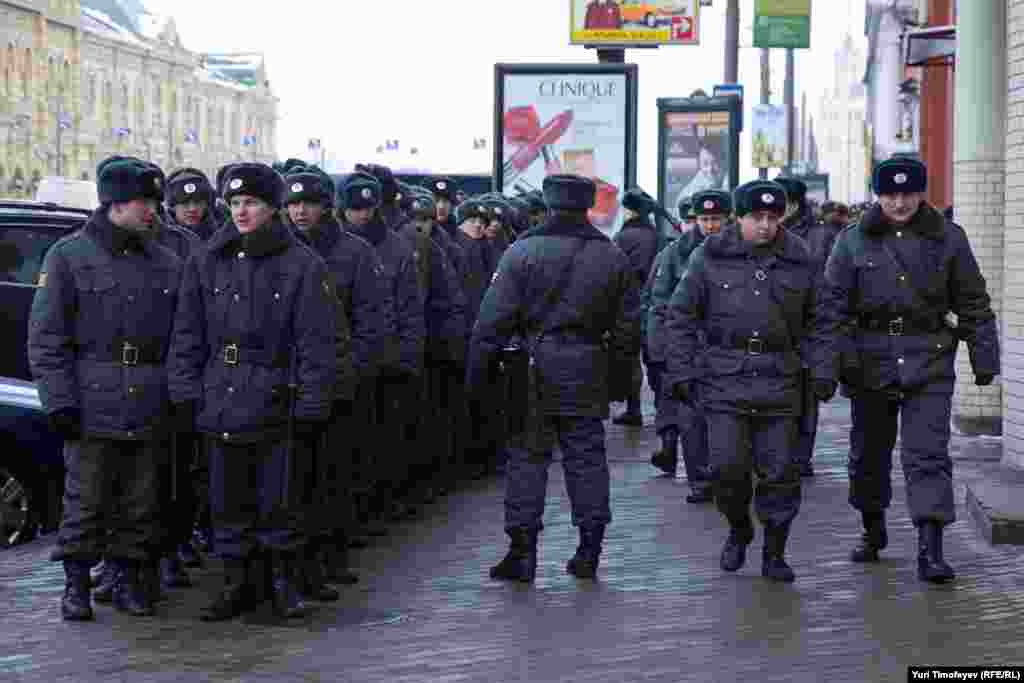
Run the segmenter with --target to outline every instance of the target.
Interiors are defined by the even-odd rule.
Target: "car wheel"
[[[32,540],[37,535],[31,505],[31,496],[27,487],[16,477],[5,469],[0,469],[0,548],[5,548]]]

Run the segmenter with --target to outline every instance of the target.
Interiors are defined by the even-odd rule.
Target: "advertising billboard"
[[[678,203],[698,192],[712,189],[732,191],[738,183],[739,167],[738,163],[740,100],[735,97],[658,98],[659,162],[658,191],[659,202],[672,216],[679,216]]]
[[[597,185],[596,205],[589,215],[593,224],[610,235],[619,229],[622,222],[619,200],[623,192],[636,182],[636,155],[637,66],[621,64],[575,65],[539,64],[496,64],[495,72],[494,186],[497,191],[513,196],[521,191],[542,188],[543,178],[550,174],[571,173],[592,178]]]
[[[780,168],[786,165],[787,157],[787,124],[785,107],[767,104],[759,104],[753,106],[752,115],[752,165],[756,168]]]
[[[590,46],[681,45],[699,45],[699,4],[697,0],[569,0],[570,4],[570,43]]]

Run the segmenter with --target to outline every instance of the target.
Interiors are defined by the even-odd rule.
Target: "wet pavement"
[[[537,582],[533,586],[511,585],[487,579],[487,569],[503,555],[501,480],[476,482],[426,508],[419,518],[393,526],[391,534],[353,555],[363,582],[343,589],[340,603],[318,605],[310,618],[284,626],[268,610],[231,622],[208,625],[195,618],[218,582],[212,569],[192,572],[200,587],[175,591],[153,619],[131,618],[99,605],[95,623],[69,624],[60,620],[61,567],[47,561],[51,537],[0,554],[0,681],[350,681],[357,682],[484,681],[904,681],[910,665],[1024,665],[1024,548],[988,545],[963,510],[965,484],[999,463],[999,442],[956,437],[958,521],[947,530],[946,555],[960,576],[951,586],[932,586],[916,580],[915,535],[907,517],[902,477],[897,469],[894,505],[890,512],[890,544],[880,565],[854,565],[847,558],[860,533],[857,516],[848,505],[845,465],[848,404],[837,399],[824,412],[815,459],[817,477],[805,481],[803,505],[793,529],[788,557],[798,576],[794,585],[771,584],[760,577],[760,530],[743,569],[733,576],[719,571],[716,561],[726,529],[714,507],[687,505],[685,480],[658,477],[647,461],[656,441],[652,429],[609,428],[613,516],[597,582],[579,581],[563,572],[576,544],[559,464],[553,465]]]

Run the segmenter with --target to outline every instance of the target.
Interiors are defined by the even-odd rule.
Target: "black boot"
[[[490,569],[491,578],[531,583],[535,578],[537,565],[537,546],[538,534],[536,530],[530,530],[523,528],[513,528],[506,531],[510,538],[510,545],[507,553],[500,563]]]
[[[935,583],[942,583],[953,580],[955,576],[954,570],[944,561],[943,556],[942,538],[943,532],[942,526],[937,522],[928,520],[918,525],[918,541],[919,545],[918,560],[918,571],[919,579]]]
[[[118,560],[119,577],[114,592],[114,606],[120,611],[135,616],[152,616],[154,612],[143,583],[141,562],[133,560]]]
[[[108,558],[103,561],[101,572],[93,592],[92,596],[96,603],[109,604],[113,602],[115,589],[117,585],[119,576],[119,569],[116,562]]]
[[[272,598],[274,610],[278,617],[287,619],[304,617],[306,613],[306,606],[296,588],[295,561],[291,555],[275,551],[272,556]]]
[[[90,590],[89,563],[81,560],[64,560],[63,564],[65,573],[65,590],[61,605],[62,618],[67,621],[87,621],[92,620],[94,616],[90,601]]]
[[[303,555],[300,584],[302,597],[326,602],[337,601],[340,597],[339,591],[326,584],[322,563],[320,559],[319,544],[309,543],[304,551]]]
[[[359,582],[359,576],[349,568],[349,543],[345,534],[337,533],[323,545],[323,555],[325,578],[328,582],[343,585],[351,585]]]
[[[736,523],[730,522],[730,531],[720,556],[720,566],[724,571],[736,572],[745,564],[747,546],[752,542],[754,534],[752,522],[747,518]]]
[[[851,554],[851,561],[858,563],[874,563],[880,560],[879,551],[887,547],[887,533],[884,509],[880,511],[862,511],[862,519],[865,532],[862,536],[861,541],[853,550]]]
[[[146,561],[141,564],[139,570],[140,583],[151,606],[161,602],[165,602],[168,598],[163,589],[161,580],[160,561],[158,557]]]
[[[224,560],[224,585],[212,604],[206,607],[200,618],[204,621],[221,621],[231,619],[241,614],[253,605],[248,598],[246,587],[247,575],[247,563],[243,560]]]
[[[664,430],[661,435],[662,439],[662,448],[651,456],[651,464],[663,472],[668,475],[675,476],[678,462],[678,430],[670,427]]]
[[[176,552],[172,552],[160,559],[160,578],[162,586],[167,589],[192,587],[192,583],[188,574],[185,570],[182,562]]]
[[[789,531],[789,524],[780,526],[766,526],[764,532],[765,536],[763,549],[762,576],[771,580],[789,583],[795,581],[795,575],[793,571],[784,559],[785,549]]]
[[[193,568],[201,568],[204,564],[201,556],[191,542],[187,541],[179,545],[177,549],[177,558],[184,567]]]
[[[567,563],[566,571],[578,578],[596,578],[596,573],[599,565],[599,561],[605,529],[604,524],[591,527],[579,527],[580,542],[574,555]]]

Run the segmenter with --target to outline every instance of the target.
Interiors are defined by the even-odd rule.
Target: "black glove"
[[[993,381],[996,375],[987,373],[983,373],[975,375],[975,382],[976,386],[989,386]]]
[[[175,433],[182,434],[191,434],[195,432],[196,404],[195,400],[172,404],[172,429]]]
[[[81,438],[81,414],[79,410],[74,408],[62,408],[49,415],[48,418],[51,429],[59,435],[64,441],[74,441]]]
[[[323,422],[310,420],[296,420],[294,424],[294,431],[296,438],[303,440],[316,441],[322,433],[325,426]]]
[[[833,397],[837,388],[837,383],[832,380],[815,379],[812,384],[813,393],[817,400],[821,402],[829,402]]]
[[[691,383],[686,381],[679,382],[672,386],[671,397],[683,403],[690,403],[692,399],[693,389]]]

